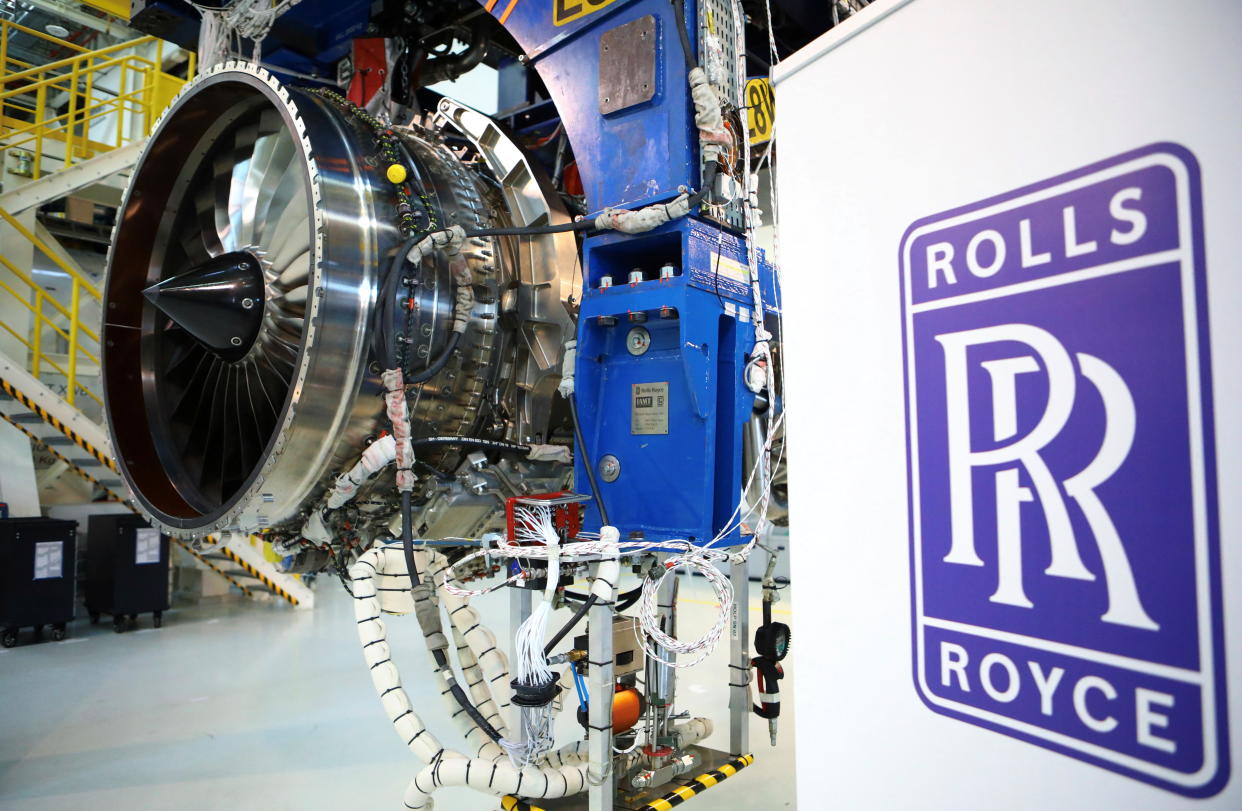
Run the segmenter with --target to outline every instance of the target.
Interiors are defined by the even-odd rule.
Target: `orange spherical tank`
[[[618,686],[613,699],[612,721],[614,734],[621,734],[633,728],[642,715],[643,701],[641,694],[634,688],[626,688]]]

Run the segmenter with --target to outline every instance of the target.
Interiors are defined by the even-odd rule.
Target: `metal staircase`
[[[38,211],[70,193],[115,206],[126,175],[134,166],[160,112],[185,82],[164,69],[164,43],[150,36],[94,50],[0,19],[0,156],[4,188],[0,196],[0,421],[25,435],[50,463],[39,475],[43,483],[70,472],[89,484],[92,499],[129,504],[102,422],[99,337],[103,304],[96,278],[82,268],[48,228],[58,224]],[[269,544],[255,535],[206,540],[199,548],[176,541],[198,564],[220,576],[247,596],[272,595],[300,608],[312,607],[315,595],[299,577],[278,571]],[[20,37],[52,44],[71,55],[39,66],[15,58],[13,45]],[[51,269],[57,283],[48,285],[48,271],[36,271],[36,260]],[[195,70],[191,53],[186,75]]]

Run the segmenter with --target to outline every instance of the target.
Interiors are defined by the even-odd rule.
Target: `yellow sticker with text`
[[[771,138],[774,119],[774,93],[769,78],[759,78],[748,80],[745,90],[745,100],[747,108],[748,131],[750,144],[754,145],[766,142]]]
[[[595,12],[615,2],[615,0],[553,0],[553,23],[557,26],[561,26]]]

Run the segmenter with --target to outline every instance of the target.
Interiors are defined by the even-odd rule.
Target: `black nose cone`
[[[262,324],[265,299],[263,274],[259,261],[249,252],[231,252],[213,258],[183,273],[159,282],[143,291],[143,295],[157,308],[179,326],[224,360],[232,362],[245,357],[258,335]]]

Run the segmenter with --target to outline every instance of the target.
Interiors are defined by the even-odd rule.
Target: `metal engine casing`
[[[396,226],[396,197],[376,156],[374,135],[358,120],[316,93],[283,85],[263,68],[230,61],[190,83],[162,116],[126,190],[109,258],[103,367],[109,430],[121,472],[136,504],[156,526],[180,536],[268,529],[295,532],[331,483],[386,427],[378,365],[370,347],[380,281],[402,240]],[[475,300],[471,321],[454,357],[441,372],[409,393],[413,435],[483,436],[525,443],[548,443],[563,343],[574,333],[569,308],[577,250],[572,234],[527,238],[471,238],[461,255],[473,273]],[[183,270],[186,262],[230,247],[260,256],[267,282],[264,328],[290,357],[288,391],[255,464],[230,488],[221,464],[218,498],[207,453],[244,457],[228,438],[193,458],[195,428],[214,431],[236,413],[239,435],[255,436],[242,420],[267,350],[260,339],[242,359],[215,372],[222,384],[200,390],[214,399],[207,418],[170,416],[171,397],[180,394],[177,405],[198,390],[166,379],[172,368],[159,346],[177,327],[143,299],[140,291]],[[411,184],[425,209],[425,230],[456,224],[469,228],[559,223],[569,218],[537,169],[489,118],[446,99],[427,126],[395,129],[413,161]],[[414,499],[423,507],[419,525],[439,536],[469,536],[493,525],[505,495],[517,494],[517,486],[558,488],[570,474],[567,464],[508,459],[493,463],[446,448],[419,457],[445,474],[426,477]],[[305,243],[309,255],[301,325],[275,262],[301,246],[241,244],[247,236],[269,236],[250,203],[264,196],[265,181],[306,197]],[[424,259],[410,312],[416,357],[432,358],[447,341],[453,306],[447,258]],[[274,125],[274,114],[293,143],[289,165],[275,182],[255,169],[255,141]],[[357,517],[378,527],[391,516],[390,506],[370,500],[370,492],[393,494],[390,471],[359,492]],[[205,251],[177,230],[193,208],[203,230]],[[200,173],[210,158],[214,193],[209,217]],[[232,164],[227,184],[220,174],[249,148],[245,161]],[[299,239],[296,219],[285,239]]]

